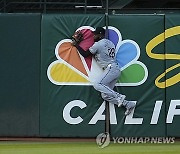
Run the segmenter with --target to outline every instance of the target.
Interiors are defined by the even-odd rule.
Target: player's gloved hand
[[[72,37],[72,45],[74,45],[74,46],[79,44],[83,39],[83,35],[81,31],[80,30],[76,32],[75,32],[73,36]]]

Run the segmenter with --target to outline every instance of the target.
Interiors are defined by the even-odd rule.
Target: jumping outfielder
[[[99,77],[93,85],[95,89],[101,93],[102,98],[110,103],[116,104],[119,107],[123,106],[126,108],[125,115],[129,115],[135,107],[135,103],[134,102],[125,100],[126,96],[118,93],[113,90],[121,72],[118,64],[115,57],[115,45],[109,40],[105,38],[105,29],[101,27],[97,27],[95,31],[93,32],[94,34],[94,39],[95,43],[86,51],[83,50],[79,45],[79,43],[83,40],[83,36],[81,32],[79,31],[74,34],[72,38],[72,43],[78,50],[81,55],[86,58],[86,57],[91,56],[93,55],[95,59],[100,66],[104,71]]]

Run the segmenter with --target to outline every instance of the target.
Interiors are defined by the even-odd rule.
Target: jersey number
[[[115,49],[113,48],[108,48],[109,57],[114,58],[115,56]]]

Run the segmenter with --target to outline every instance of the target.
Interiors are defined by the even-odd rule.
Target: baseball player
[[[105,38],[105,29],[102,27],[97,27],[95,31],[93,32],[94,34],[94,41],[95,43],[86,51],[83,50],[79,45],[80,41],[82,41],[82,37],[83,37],[80,31],[76,32],[74,36],[73,34],[72,40],[73,40],[72,44],[76,47],[81,55],[86,58],[87,57],[91,55],[92,56],[93,55],[95,59],[100,66],[104,71],[103,72],[96,81],[93,85],[95,89],[101,93],[102,98],[110,103],[116,104],[119,107],[123,106],[126,108],[125,115],[129,115],[135,107],[135,103],[134,102],[125,100],[126,96],[118,93],[113,90],[121,72],[118,64],[115,57],[115,45],[109,40]]]

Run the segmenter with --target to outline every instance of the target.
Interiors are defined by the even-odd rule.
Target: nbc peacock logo
[[[47,75],[49,79],[53,84],[58,85],[92,85],[96,79],[98,75],[102,73],[103,70],[99,67],[94,58],[92,57],[85,58],[80,55],[75,47],[71,43],[71,39],[62,39],[56,46],[55,51],[55,55],[57,59],[56,61],[52,62],[49,66],[47,70]],[[125,40],[122,40],[122,36],[119,30],[114,27],[110,26],[108,27],[109,39],[116,45],[116,58],[122,72],[115,86],[138,86],[144,83],[147,79],[148,75],[148,71],[146,66],[142,62],[138,61],[140,54],[140,49],[138,44],[134,41],[129,39]],[[88,26],[82,26],[75,31],[82,30],[84,40],[79,44],[85,51],[94,43],[92,30],[93,32],[95,28]]]

